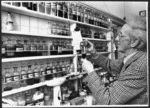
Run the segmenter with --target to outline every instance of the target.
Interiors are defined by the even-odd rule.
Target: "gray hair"
[[[146,22],[146,18],[145,17],[137,16],[130,16],[127,21],[127,23],[132,29],[128,32],[129,36],[135,39],[138,39],[139,41],[139,43],[136,47],[136,49],[141,50],[146,50],[147,38],[146,31],[147,33]]]

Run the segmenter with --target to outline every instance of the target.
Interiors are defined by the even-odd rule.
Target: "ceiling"
[[[82,2],[98,9],[112,14],[122,19],[130,14],[134,14],[139,15],[139,11],[146,10],[147,10],[148,2],[133,2],[127,1],[129,2],[124,1],[126,2],[122,1],[108,1],[110,2],[104,1],[82,1]]]

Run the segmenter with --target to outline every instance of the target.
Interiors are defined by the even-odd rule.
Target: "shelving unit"
[[[87,26],[93,29],[97,29],[102,31],[106,33],[110,31],[110,28],[99,27],[99,26],[89,24],[82,22],[75,21],[68,18],[64,18],[56,16],[50,15],[51,14],[42,13],[30,10],[23,8],[10,5],[6,4],[2,2],[1,3],[1,11],[9,12],[21,15],[29,16],[30,17],[39,18],[41,19],[55,21],[63,23],[69,24],[70,26],[74,24],[79,24]],[[25,61],[44,60],[56,58],[60,59],[61,58],[73,58],[74,68],[75,69],[73,73],[68,74],[65,76],[63,76],[63,78],[67,78],[72,76],[76,76],[80,75],[87,74],[86,72],[82,72],[82,73],[77,72],[77,60],[80,55],[81,57],[81,54],[77,54],[76,50],[74,48],[73,54],[59,55],[38,56],[26,57],[5,58],[2,58],[2,63],[16,62]],[[35,32],[35,33],[26,32],[16,31],[10,31],[2,30],[2,35],[10,35],[23,37],[24,36],[36,37],[34,38],[42,37],[48,39],[54,39],[52,38],[59,39],[65,39],[72,40],[72,36],[65,36],[49,34],[49,35],[45,33],[46,34],[40,34]],[[2,97],[8,96],[14,94],[25,91],[29,90],[43,86],[45,86],[47,83],[48,81],[49,83],[54,80],[52,78],[52,80],[41,82],[37,84],[31,85],[24,87],[17,88],[9,91],[6,91],[2,92]],[[112,40],[101,39],[89,38],[83,38],[83,40],[88,40],[100,42],[108,42],[112,43]],[[106,51],[108,52],[100,52],[100,54],[107,54],[111,55],[113,53],[110,51]],[[95,71],[101,70],[103,68],[99,67],[101,68],[96,68]],[[78,86],[76,81],[75,86],[77,90],[77,88]],[[75,80],[79,78],[77,77],[73,79],[71,80]],[[54,96],[56,96],[55,93]],[[86,54],[89,55],[91,54]]]

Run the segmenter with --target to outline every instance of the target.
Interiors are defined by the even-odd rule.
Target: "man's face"
[[[121,29],[118,36],[116,37],[116,41],[118,38],[118,50],[119,52],[123,52],[123,53],[127,51],[130,47],[131,42],[130,38],[127,34],[128,31],[132,29],[126,24],[121,28]]]

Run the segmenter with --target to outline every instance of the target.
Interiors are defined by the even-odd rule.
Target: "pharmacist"
[[[117,60],[112,60],[103,56],[103,55],[97,53],[92,43],[88,41],[90,45],[88,49],[92,56],[90,61],[86,60],[87,59],[82,59],[82,66],[84,70],[88,73],[88,75],[84,80],[91,91],[97,102],[97,104],[114,104],[112,105],[118,104],[122,105],[123,104],[147,104],[148,99],[147,92],[147,57],[146,46],[147,42],[146,37],[146,20],[139,16],[132,16],[132,17],[128,19],[127,23],[122,27],[119,33],[119,40],[118,51],[125,53],[125,57]],[[101,81],[99,76],[98,75],[94,70],[92,62],[93,62],[97,65],[101,66],[109,72],[117,72],[119,75],[118,79],[112,83],[109,87],[105,87]]]

